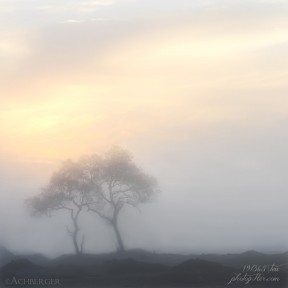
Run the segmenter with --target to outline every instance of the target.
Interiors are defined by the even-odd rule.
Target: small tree
[[[94,191],[93,197],[94,201],[87,203],[88,210],[95,213],[111,225],[115,233],[119,251],[124,251],[125,247],[121,235],[119,228],[119,215],[123,208],[128,205],[135,207],[143,203],[149,202],[151,200],[157,189],[157,183],[154,178],[142,172],[140,168],[136,166],[130,154],[126,151],[120,148],[114,147],[102,159],[96,156],[88,157],[82,160],[90,170],[91,181],[93,187],[97,187]]]
[[[94,194],[94,187],[92,187],[90,179],[88,179],[83,166],[80,163],[69,161],[64,162],[61,168],[57,172],[53,174],[48,185],[44,188],[42,190],[41,194],[32,198],[27,200],[27,203],[30,209],[31,214],[35,216],[44,214],[49,215],[55,211],[64,211],[68,212],[72,223],[72,227],[65,226],[70,237],[71,235],[76,255],[83,253],[84,235],[81,240],[79,238],[80,228],[78,223],[80,215],[91,200],[92,198],[92,190]],[[95,203],[95,194],[93,198],[93,203]]]

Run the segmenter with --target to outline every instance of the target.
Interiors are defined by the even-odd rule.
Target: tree
[[[120,213],[125,206],[129,205],[133,207],[138,207],[138,205],[148,202],[153,198],[157,190],[157,183],[154,178],[144,173],[134,162],[130,154],[126,151],[118,147],[113,147],[102,159],[96,156],[83,158],[82,161],[84,167],[90,167],[87,169],[93,172],[90,174],[91,178],[92,186],[98,188],[93,190],[93,196],[94,200],[87,203],[88,210],[95,213],[111,225],[115,233],[119,251],[124,251],[125,247],[121,235],[119,228],[119,217]]]
[[[152,199],[157,190],[157,183],[154,178],[144,173],[134,162],[130,154],[126,151],[120,148],[114,147],[102,157],[95,155],[87,156],[82,158],[76,162],[70,160],[66,161],[58,171],[53,174],[48,185],[42,191],[39,195],[27,200],[32,215],[36,215],[51,214],[52,212],[61,210],[69,213],[72,224],[72,228],[67,227],[67,231],[72,238],[76,254],[79,254],[83,252],[84,237],[80,240],[79,216],[87,210],[95,213],[102,219],[112,227],[116,237],[119,251],[124,251],[125,249],[122,237],[119,228],[119,216],[122,209],[126,206],[138,207],[138,205],[148,202]]]
[[[83,252],[84,236],[82,237],[81,242],[79,238],[80,234],[79,219],[80,215],[85,209],[84,209],[92,198],[92,192],[95,193],[90,181],[85,173],[85,168],[79,163],[69,160],[64,162],[61,168],[55,173],[52,176],[49,183],[42,191],[39,195],[27,200],[27,203],[30,209],[31,214],[35,216],[38,215],[50,215],[54,211],[59,211],[59,210],[68,212],[70,216],[72,224],[72,228],[66,227],[68,233],[72,238],[73,243],[76,254],[80,254]],[[93,198],[93,203],[95,203],[95,195]]]

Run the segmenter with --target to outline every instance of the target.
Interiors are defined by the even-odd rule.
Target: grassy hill
[[[269,265],[276,264],[281,265],[281,271],[277,274],[281,279],[281,283],[273,283],[263,287],[286,287],[287,271],[287,253],[270,255],[259,253],[254,251],[250,251],[240,254],[234,254],[220,255],[214,254],[192,255],[160,254],[139,250],[132,250],[126,252],[95,255],[91,254],[75,255],[64,255],[52,260],[45,257],[37,256],[16,257],[9,263],[2,267],[1,271],[2,279],[11,279],[11,277],[46,278],[59,278],[63,287],[109,287],[122,287],[126,286],[137,287],[176,287],[180,286],[199,287],[197,285],[202,285],[212,287],[226,287],[228,283],[235,274],[241,272],[241,267],[248,264]]]

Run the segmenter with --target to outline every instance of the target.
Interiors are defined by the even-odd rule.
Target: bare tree
[[[87,203],[88,210],[95,213],[111,225],[115,233],[119,251],[124,251],[125,247],[121,235],[119,228],[119,216],[121,211],[125,206],[129,205],[133,207],[138,207],[139,204],[145,203],[150,201],[157,190],[157,183],[154,178],[142,172],[140,168],[136,166],[130,154],[126,151],[117,147],[113,147],[102,159],[96,156],[83,158],[81,163],[86,163],[86,167],[91,171],[90,176],[93,188],[97,187],[94,191],[94,201]]]
[[[87,175],[85,174],[85,170],[81,163],[69,161],[64,162],[61,168],[55,173],[52,176],[49,183],[42,191],[39,195],[27,200],[27,203],[30,209],[32,215],[44,215],[42,214],[50,215],[54,211],[64,211],[68,212],[72,223],[71,227],[66,226],[67,232],[71,236],[76,254],[80,254],[83,253],[84,237],[83,235],[81,240],[79,239],[80,233],[79,220],[80,214],[84,211],[92,197],[92,191],[95,194],[95,187],[92,187],[90,179],[87,179]],[[93,198],[93,203],[95,203],[95,195]]]

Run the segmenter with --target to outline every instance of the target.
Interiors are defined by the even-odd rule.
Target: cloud
[[[88,18],[92,18],[102,10],[108,10],[114,5],[114,1],[107,0],[89,1],[71,0],[69,1],[65,0],[61,1],[51,0],[21,0],[23,1],[15,0],[8,1],[6,0],[2,0],[0,7],[1,25],[6,27],[6,29],[17,27],[18,28],[29,28],[37,26],[53,25],[53,24],[65,21],[67,19],[78,19],[82,21]],[[13,21],[11,15],[14,15]],[[21,20],[26,19],[25,22]]]
[[[69,19],[67,20],[66,20],[62,23],[79,23],[83,22],[83,21],[75,19]]]
[[[109,0],[99,0],[97,1],[94,0],[90,1],[84,1],[80,3],[84,6],[100,6],[98,5],[103,6],[109,6],[115,3],[113,2],[115,1]]]

